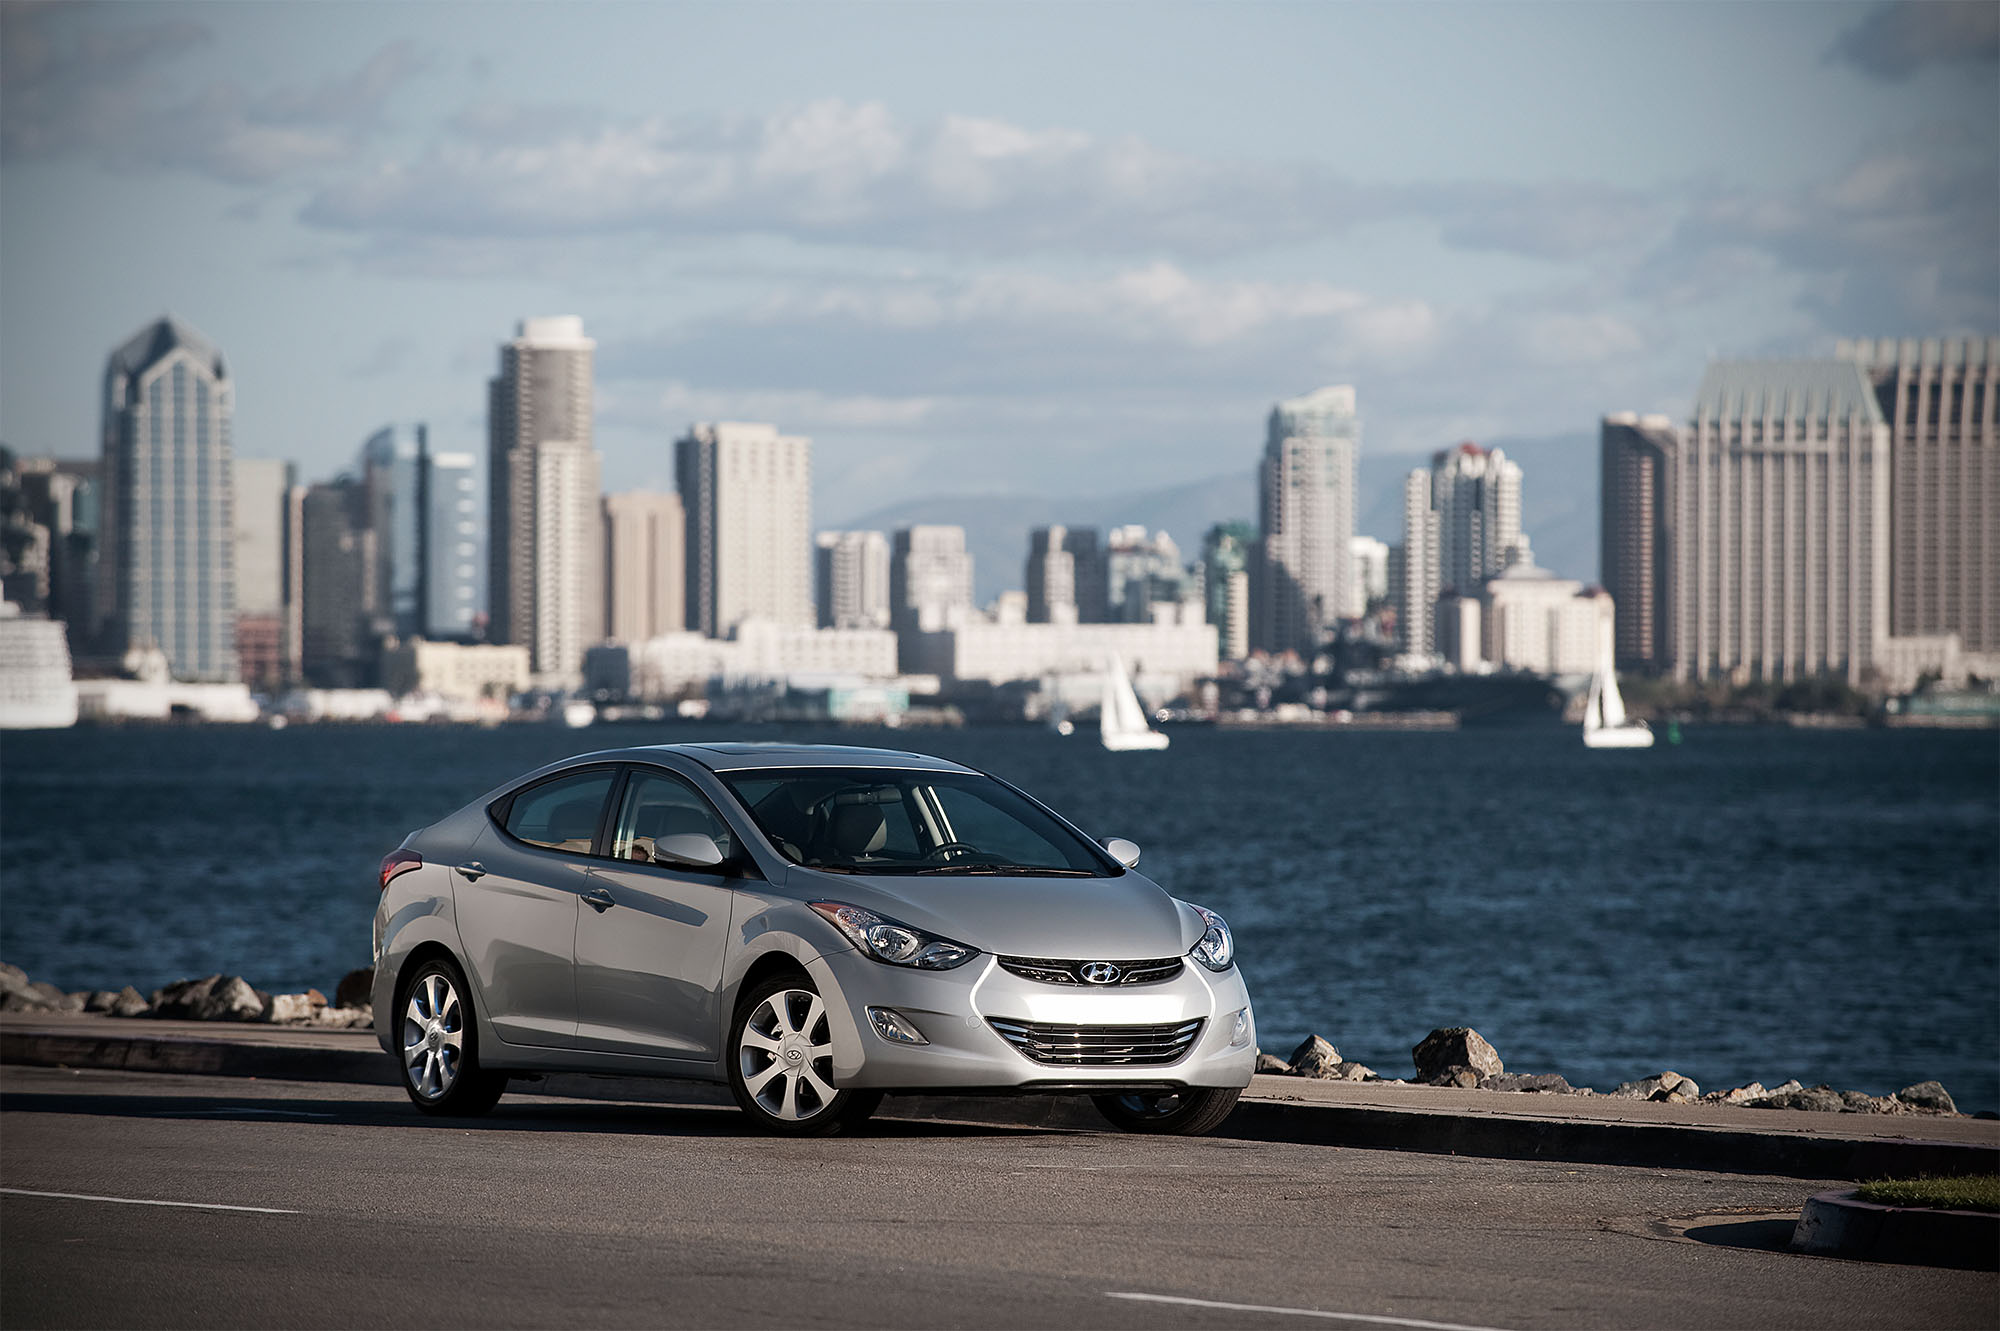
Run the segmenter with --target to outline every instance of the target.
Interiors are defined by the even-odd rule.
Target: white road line
[[[1106,1291],[1106,1297],[1118,1299],[1223,1310],[1285,1315],[1417,1329],[1421,1331],[1500,1331],[1496,1328],[1379,1315],[1335,1312],[1312,1309],[1213,1301],[1192,1298],[1149,1294]]]
[[[266,1214],[300,1214],[294,1210],[210,1203],[129,1198],[32,1190],[0,1186],[0,1194],[101,1202],[123,1204]]]

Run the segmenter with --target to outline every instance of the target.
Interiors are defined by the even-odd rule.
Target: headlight
[[[1188,903],[1206,924],[1206,931],[1190,953],[1193,958],[1210,970],[1220,972],[1228,970],[1233,963],[1234,951],[1233,938],[1226,922],[1219,914],[1199,905]]]
[[[811,908],[836,926],[863,953],[888,964],[930,970],[945,970],[959,966],[978,954],[976,949],[932,935],[856,906],[834,902],[810,902]]]

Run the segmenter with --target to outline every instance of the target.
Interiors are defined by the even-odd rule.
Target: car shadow
[[[253,1099],[199,1095],[144,1095],[0,1091],[0,1113],[41,1113],[117,1118],[178,1118],[215,1121],[300,1123],[311,1125],[516,1132],[557,1132],[677,1137],[766,1138],[735,1106],[640,1104],[605,1102],[540,1102],[532,1095],[508,1097],[488,1113],[474,1116],[429,1115],[403,1100],[374,1101],[316,1098]],[[877,1118],[841,1135],[869,1139],[904,1139],[1044,1136],[1059,1131],[1039,1128]]]

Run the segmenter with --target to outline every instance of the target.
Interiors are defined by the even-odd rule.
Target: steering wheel
[[[933,860],[943,860],[958,854],[979,854],[977,847],[959,841],[949,841],[940,844],[931,849],[926,858]]]

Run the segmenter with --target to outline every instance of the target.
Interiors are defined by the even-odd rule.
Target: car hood
[[[990,954],[1077,960],[1139,960],[1186,954],[1201,935],[1199,917],[1145,877],[1132,871],[1113,879],[1021,876],[931,876],[827,874],[793,866],[787,873],[786,888],[814,900],[833,900],[855,905]]]

